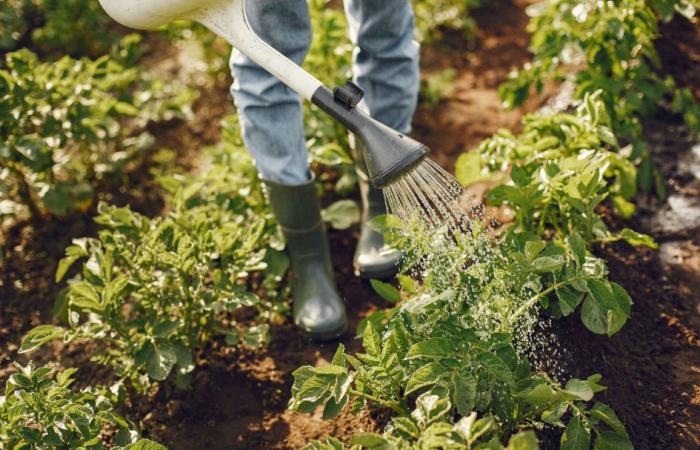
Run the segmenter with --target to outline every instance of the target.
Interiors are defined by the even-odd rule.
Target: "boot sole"
[[[399,272],[399,268],[395,267],[382,271],[364,271],[356,266],[354,271],[355,275],[359,277],[364,280],[378,279],[381,280],[388,280],[393,279]]]
[[[347,321],[341,328],[335,331],[325,332],[311,332],[302,330],[305,336],[315,341],[321,341],[323,342],[336,340],[340,338],[347,332],[348,326]]]

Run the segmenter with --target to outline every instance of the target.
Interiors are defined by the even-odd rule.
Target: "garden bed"
[[[675,260],[661,259],[658,252],[621,243],[603,245],[596,250],[608,261],[612,280],[622,285],[635,301],[630,322],[613,338],[594,336],[584,328],[577,316],[554,322],[554,333],[558,338],[564,379],[602,373],[608,390],[598,395],[622,418],[637,449],[700,447],[700,347],[697,287],[700,283],[700,228],[669,232],[650,226],[652,216],[664,204],[650,199],[635,217],[636,228],[649,233],[662,245],[681,241],[683,250]],[[354,415],[347,410],[332,422],[286,409],[292,383],[291,372],[303,365],[322,365],[330,362],[336,349],[335,343],[322,345],[306,341],[292,325],[273,325],[271,345],[261,350],[233,350],[214,340],[204,353],[207,359],[198,361],[191,391],[180,391],[162,385],[151,401],[125,406],[129,416],[141,421],[146,435],[174,449],[293,449],[325,436],[349,437],[360,431],[379,431],[388,419],[381,409]],[[547,90],[518,111],[503,111],[497,89],[512,68],[528,61],[525,6],[528,2],[503,2],[477,10],[474,15],[479,27],[473,42],[451,32],[423,50],[423,69],[427,73],[453,68],[456,72],[454,91],[436,106],[421,106],[414,121],[415,134],[433,149],[433,159],[453,171],[456,157],[502,127],[518,129],[524,111],[534,111],[547,101]],[[13,370],[9,362],[26,358],[17,354],[19,340],[31,327],[51,321],[51,307],[59,287],[52,282],[57,264],[72,238],[96,234],[90,213],[47,222],[22,222],[7,230],[2,243],[10,250],[0,269],[0,296],[2,303],[0,322],[0,381],[4,382]],[[196,122],[190,125],[178,120],[151,131],[166,145],[178,149],[176,164],[186,170],[197,166],[189,150],[217,142],[216,124],[228,109],[229,98],[226,84],[207,86],[195,107]],[[369,313],[386,306],[370,286],[353,277],[351,262],[358,230],[354,227],[347,231],[331,231],[331,244],[340,293],[348,306],[352,331]],[[668,130],[683,130],[674,116],[667,115],[650,120],[647,132],[653,155],[674,193],[697,194],[697,183],[674,163],[694,145],[675,132],[669,136]],[[668,59],[679,81],[699,89],[698,78],[691,75],[700,73],[700,45],[687,45],[688,40],[700,43],[700,28],[676,30],[671,25],[670,32],[659,45],[662,58]],[[163,206],[162,197],[145,165],[128,174],[128,183],[115,192],[106,191],[101,194],[113,204],[127,204],[150,217],[159,214]],[[63,367],[80,366],[79,382],[86,385],[105,381],[109,374],[86,360],[83,347],[54,344],[31,356],[38,361],[60,361]],[[350,332],[343,342],[351,353],[359,350],[362,344]],[[671,64],[680,51],[691,65]],[[626,225],[610,217],[614,229]]]

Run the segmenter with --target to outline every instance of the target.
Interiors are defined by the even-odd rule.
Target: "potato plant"
[[[179,386],[186,386],[198,353],[213,337],[220,337],[229,345],[259,346],[268,339],[268,321],[274,318],[276,297],[285,293],[276,286],[289,264],[280,250],[284,247],[269,214],[250,158],[239,143],[224,146],[214,151],[211,170],[196,177],[171,177],[163,182],[173,194],[167,216],[150,219],[129,209],[100,204],[95,221],[103,226],[98,238],[77,239],[66,251],[66,256],[59,264],[55,279],[62,280],[72,266],[80,261],[80,273],[73,278],[57,301],[56,312],[68,321],[68,326],[42,325],[29,332],[22,342],[21,351],[28,352],[54,339],[100,342],[97,360],[114,368],[117,375],[129,379],[137,389],[145,389],[154,381],[162,381],[170,376]]]
[[[501,130],[473,151],[461,155],[457,162],[456,176],[465,186],[484,178],[506,176],[507,182],[492,189],[488,194],[488,201],[495,205],[508,205],[516,211],[516,230],[543,236],[550,234],[561,240],[573,233],[578,233],[589,247],[596,242],[608,242],[622,239],[633,245],[656,246],[651,238],[626,228],[619,232],[610,232],[597,209],[607,199],[624,218],[631,218],[637,206],[630,200],[637,193],[636,182],[637,170],[629,158],[630,147],[621,148],[612,130],[605,106],[600,100],[601,91],[586,96],[574,114],[564,113],[554,115],[532,114],[525,117],[523,132],[517,136],[508,130]]]
[[[479,418],[475,412],[453,424],[440,418],[444,413],[444,407],[439,398],[425,395],[418,399],[416,413],[412,418],[393,418],[385,433],[381,435],[374,433],[362,433],[355,436],[350,440],[350,450],[414,450],[448,448],[452,450],[490,449],[497,450],[533,450],[538,448],[535,434],[530,431],[519,432],[511,437],[505,447],[498,436],[499,430],[496,420],[491,416]],[[344,444],[336,438],[330,438],[325,442],[311,441],[303,450],[346,450]]]
[[[411,255],[417,255],[405,270],[424,281],[421,286],[404,275],[400,278],[406,294],[397,307],[369,318],[362,330],[364,352],[352,355],[340,347],[330,366],[317,368],[306,366],[295,371],[290,408],[308,413],[322,406],[324,418],[333,418],[348,405],[356,410],[372,404],[391,410],[403,423],[401,430],[408,441],[425,439],[432,421],[420,423],[423,417],[433,418],[435,422],[457,422],[476,413],[484,417],[492,416],[498,425],[500,437],[507,437],[522,428],[540,429],[546,425],[563,429],[562,448],[587,449],[594,440],[598,446],[610,445],[614,448],[631,448],[624,426],[606,404],[592,402],[594,394],[603,390],[598,374],[583,380],[574,379],[563,385],[532,369],[527,357],[535,323],[541,319],[542,307],[557,316],[569,315],[578,310],[585,326],[595,333],[613,335],[623,326],[630,314],[631,299],[619,285],[607,281],[605,263],[589,254],[581,237],[574,233],[564,243],[546,242],[524,234],[511,233],[501,241],[494,241],[475,225],[471,232],[448,238],[416,229],[404,233],[397,243]],[[386,286],[376,283],[385,298],[396,301],[399,295]],[[419,411],[429,406],[430,412]]]
[[[166,450],[163,446],[145,439],[140,439],[130,423],[114,410],[118,396],[109,389],[89,387],[77,392],[70,389],[76,369],[69,369],[57,372],[48,367],[36,368],[32,362],[23,367],[16,364],[17,372],[10,376],[5,386],[4,395],[0,396],[0,447],[19,450],[62,449],[75,449],[98,450],[110,448],[118,450]]]
[[[101,8],[98,0],[6,0],[0,6],[0,24],[5,31],[0,38],[0,50],[9,51],[15,50],[22,46],[26,46],[44,55],[67,54],[76,57],[88,56],[94,58],[104,55],[122,38],[123,34],[116,25]]]
[[[188,116],[193,93],[182,86],[168,85],[153,79],[139,69],[126,67],[121,61],[130,62],[138,39],[127,38],[117,57],[105,56],[96,60],[82,59],[76,60],[66,56],[55,62],[43,64],[34,53],[26,49],[5,55],[6,67],[0,71],[0,178],[3,187],[0,191],[0,215],[16,214],[26,207],[33,216],[39,217],[45,214],[62,215],[73,210],[87,208],[92,202],[95,184],[127,166],[153,144],[153,137],[144,130],[149,121]]]
[[[660,174],[649,165],[648,154],[642,136],[641,118],[653,114],[664,99],[668,99],[673,112],[682,114],[691,131],[700,132],[700,108],[689,89],[679,88],[672,77],[661,74],[659,59],[654,43],[659,34],[658,21],[669,21],[677,12],[688,18],[693,17],[700,4],[697,0],[680,0],[666,1],[644,0],[625,1],[617,0],[602,3],[565,0],[545,0],[528,8],[531,18],[528,30],[532,33],[531,48],[534,58],[532,62],[512,73],[509,80],[501,86],[500,91],[504,104],[509,107],[520,106],[533,88],[540,91],[548,80],[572,79],[576,85],[575,98],[583,99],[585,95],[600,91],[600,99],[610,120],[611,128],[617,136],[636,142],[630,159],[642,158],[646,167],[639,174],[639,185],[647,191],[655,188],[662,195]]]
[[[483,4],[483,0],[414,0],[413,3],[414,12],[416,17],[417,38],[424,43],[429,43],[439,38],[443,29],[450,29],[459,31],[463,33],[465,37],[469,38],[473,37],[477,25],[469,15],[469,10],[473,9]]]

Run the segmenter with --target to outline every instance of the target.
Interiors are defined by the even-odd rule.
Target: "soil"
[[[664,203],[642,198],[634,227],[652,233],[665,247],[656,251],[618,244],[601,247],[597,252],[608,260],[612,279],[625,286],[635,301],[632,318],[619,334],[612,338],[594,336],[583,328],[577,317],[555,322],[555,331],[570,360],[563,362],[570,375],[585,376],[600,371],[608,388],[600,397],[618,412],[638,449],[700,448],[700,324],[698,287],[700,283],[700,228],[669,232],[653,228],[651,219]],[[152,398],[133,398],[133,418],[140,417],[145,434],[175,449],[290,449],[302,447],[308,440],[333,435],[343,438],[361,431],[379,430],[386,420],[382,410],[353,415],[345,411],[337,421],[323,421],[319,415],[297,414],[286,409],[292,378],[290,373],[301,365],[322,365],[331,359],[337,343],[320,344],[307,341],[292,325],[275,326],[271,346],[259,351],[235,351],[213,342],[198,366],[191,391],[175,391],[165,383]],[[453,94],[436,106],[420,106],[414,122],[414,134],[433,148],[433,159],[452,170],[456,157],[502,127],[518,130],[523,111],[533,111],[543,104],[547,96],[533,97],[521,111],[502,110],[496,89],[511,69],[528,61],[525,7],[528,1],[499,0],[474,12],[478,32],[473,41],[447,31],[441,40],[422,49],[422,65],[425,74],[451,68],[458,70]],[[27,361],[15,353],[21,337],[30,327],[51,321],[50,309],[59,287],[52,282],[57,263],[72,238],[96,233],[90,213],[49,222],[16,224],[3,238],[7,256],[0,268],[0,383],[12,372],[11,360]],[[161,145],[176,149],[175,165],[185,171],[196,166],[196,149],[218,141],[218,122],[230,109],[226,82],[204,87],[202,96],[195,107],[195,122],[173,121],[153,129]],[[674,116],[662,115],[646,124],[652,149],[672,194],[697,195],[695,180],[681,169],[680,158],[692,150],[692,142],[667,129],[682,130]],[[329,232],[340,293],[348,306],[352,332],[361,318],[384,305],[371,288],[353,276],[351,261],[358,229]],[[659,44],[662,60],[683,85],[700,91],[700,28],[676,21],[668,25],[668,34]],[[160,214],[164,200],[147,168],[148,161],[127,176],[125,184],[112,191],[108,186],[101,197],[151,215]],[[109,373],[89,362],[85,349],[56,345],[31,356],[41,362],[56,361],[62,366],[80,366],[82,383],[109,381]],[[352,350],[360,346],[349,332],[343,343]],[[161,57],[168,50],[156,44],[153,51]],[[176,72],[176,66],[158,66],[158,70]],[[612,218],[613,226],[626,225]]]

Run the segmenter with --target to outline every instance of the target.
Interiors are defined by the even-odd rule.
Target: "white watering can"
[[[100,0],[101,5],[110,16],[127,27],[146,30],[157,28],[175,20],[185,19],[199,22],[220,36],[295,91],[341,122],[345,127],[363,141],[364,156],[371,182],[377,187],[384,187],[412,169],[427,156],[429,149],[424,145],[382,124],[356,108],[363,94],[359,87],[350,82],[331,91],[317,79],[263,41],[252,29],[247,19],[245,5],[248,0]]]

